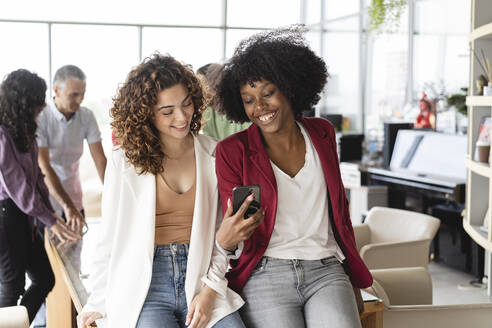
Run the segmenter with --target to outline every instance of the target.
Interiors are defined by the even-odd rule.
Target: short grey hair
[[[66,82],[67,81],[73,79],[84,81],[86,80],[86,77],[83,71],[78,67],[74,65],[67,65],[60,67],[56,72],[53,81],[53,85],[59,88],[62,88]]]

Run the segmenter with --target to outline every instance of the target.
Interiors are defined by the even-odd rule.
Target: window
[[[22,68],[29,70],[36,73],[46,81],[49,86],[49,64],[48,24],[26,23],[10,23],[0,22],[0,44],[2,44],[2,51],[0,51],[0,81],[3,80],[4,76],[14,70]]]
[[[321,8],[321,0],[306,0],[308,1],[304,1],[301,3],[305,6],[303,10],[301,7],[301,15],[305,16],[301,18],[301,22],[307,25],[308,26],[310,26],[314,24],[319,24],[321,16],[320,10]]]
[[[300,21],[300,0],[267,0],[257,0],[241,1],[233,0],[227,2],[227,24],[232,27],[257,27],[274,28],[299,23]]]
[[[266,29],[304,22],[310,29],[306,36],[313,50],[325,59],[331,77],[317,109],[317,113],[339,113],[350,118],[352,130],[381,129],[382,120],[404,117],[409,107],[415,108],[425,84],[444,85],[447,93],[458,91],[460,87],[468,85],[469,71],[468,36],[469,38],[471,0],[409,0],[414,10],[403,15],[398,33],[369,37],[365,35],[366,9],[371,0],[267,0],[238,1],[234,0],[194,0],[170,1],[142,0],[138,3],[128,0],[86,1],[73,10],[72,4],[63,0],[35,1],[18,0],[3,7],[0,14],[0,43],[8,45],[7,50],[0,52],[0,76],[20,67],[35,71],[48,81],[56,69],[67,63],[77,64],[87,73],[88,81],[85,105],[95,110],[101,123],[109,120],[107,113],[119,83],[123,82],[127,74],[140,60],[156,51],[173,54],[177,59],[192,65],[194,69],[211,62],[219,62],[232,55],[235,48],[241,40]],[[3,20],[45,20],[41,23],[19,22],[1,22]],[[51,24],[51,50],[48,43]],[[408,31],[408,27],[414,25],[414,31]]]
[[[163,54],[168,53],[177,59],[193,66],[194,71],[206,64],[213,62],[218,62],[222,58],[223,40],[223,34],[221,30],[217,29],[170,28],[143,28],[143,41],[142,48],[144,57],[148,56],[157,51]]]
[[[58,68],[67,64],[72,64],[81,68],[87,76],[87,86],[85,98],[83,104],[94,112],[100,124],[109,122],[109,110],[111,106],[112,98],[116,93],[118,85],[124,81],[130,69],[139,62],[138,53],[138,29],[133,27],[55,24],[52,28],[52,63],[53,75]]]
[[[351,15],[355,15],[358,16],[360,7],[359,0],[340,1],[338,0],[325,0],[325,19],[329,20],[336,19]]]
[[[366,131],[373,129],[382,130],[382,123],[386,120],[390,120],[396,117],[400,117],[406,101],[406,86],[408,70],[407,60],[408,39],[406,34],[389,34],[380,36],[371,42],[369,46],[366,98],[366,111],[365,115],[366,121]]]
[[[226,58],[230,58],[233,54],[234,50],[238,45],[240,41],[245,39],[257,33],[260,33],[265,31],[266,30],[261,30],[241,29],[231,29],[227,31]]]
[[[324,113],[335,113],[340,114],[350,119],[350,129],[360,129],[360,119],[359,88],[360,84],[359,53],[359,23],[358,16],[327,24],[324,39],[324,58],[330,75],[325,92],[321,112]]]
[[[1,6],[0,19],[41,20],[64,22],[110,23],[129,24],[168,25],[195,25],[218,26],[222,24],[222,0],[188,0],[170,1],[148,0],[133,1],[129,0],[87,0],[76,3],[72,1],[60,0],[35,1],[29,0],[17,0]]]
[[[425,85],[433,84],[438,88],[444,88],[446,92],[456,92],[462,87],[467,87],[469,79],[469,47],[470,15],[471,5],[470,0],[460,1],[428,0],[428,1],[416,1],[415,31],[414,80],[414,99],[419,99]],[[437,11],[440,15],[434,15]]]

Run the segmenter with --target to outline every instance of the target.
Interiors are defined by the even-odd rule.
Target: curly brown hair
[[[202,112],[206,109],[207,104],[204,98],[202,86],[190,67],[181,63],[169,55],[154,54],[133,69],[128,75],[125,82],[119,89],[116,96],[113,100],[113,106],[109,112],[113,120],[111,124],[115,138],[121,149],[123,149],[128,160],[136,169],[138,174],[151,173],[155,175],[164,171],[162,164],[165,155],[162,151],[158,132],[153,123],[154,114],[153,107],[157,104],[159,92],[179,84],[183,84],[189,92],[194,105],[194,111],[191,123],[190,130],[193,135],[197,135],[201,127]]]

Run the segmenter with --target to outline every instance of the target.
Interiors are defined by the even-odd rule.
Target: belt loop
[[[261,263],[261,267],[264,269],[266,266],[268,262],[268,256],[264,256],[263,258],[262,256]]]
[[[178,250],[178,245],[175,243],[171,243],[170,245],[170,249],[173,255],[176,255]]]

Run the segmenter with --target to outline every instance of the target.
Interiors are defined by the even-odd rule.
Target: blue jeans
[[[260,261],[247,282],[242,292],[242,296],[246,303],[240,310],[241,317],[248,328],[278,327],[289,328],[323,328],[327,327],[346,328],[361,327],[357,306],[352,286],[343,268],[337,259],[333,257],[320,260],[285,260],[268,257],[263,257]]]
[[[188,252],[188,245],[171,243],[170,245],[161,245],[156,247],[154,255],[151,284],[139,317],[136,328],[152,328],[156,327],[177,328],[184,328],[186,319],[187,312],[188,312],[184,287],[185,283]],[[243,328],[245,327],[237,311],[236,311],[218,321],[214,326],[216,328]]]

